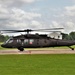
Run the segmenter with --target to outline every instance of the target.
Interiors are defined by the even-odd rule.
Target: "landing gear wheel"
[[[72,50],[73,50],[75,49],[70,46],[67,46]]]
[[[74,48],[71,49],[74,50]]]
[[[19,48],[18,49],[18,50],[23,51],[25,50],[23,49],[25,48],[21,47]]]

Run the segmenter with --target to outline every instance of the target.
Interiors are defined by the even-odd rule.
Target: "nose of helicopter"
[[[1,47],[5,47],[4,43],[3,45],[2,43]]]

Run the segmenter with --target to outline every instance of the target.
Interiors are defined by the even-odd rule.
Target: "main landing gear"
[[[72,50],[73,50],[75,49],[70,46],[67,46]]]
[[[23,47],[19,47],[18,50],[23,51],[24,51],[24,48]]]

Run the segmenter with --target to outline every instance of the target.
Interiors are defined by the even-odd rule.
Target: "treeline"
[[[62,36],[62,39],[67,40],[75,40],[75,32],[72,32],[68,34],[62,33],[61,32]]]
[[[2,42],[6,41],[9,37],[8,35],[0,35],[0,42]]]

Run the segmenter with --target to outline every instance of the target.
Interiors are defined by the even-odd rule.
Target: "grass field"
[[[0,55],[0,75],[75,75],[75,55],[73,54],[55,54],[51,55]]]

